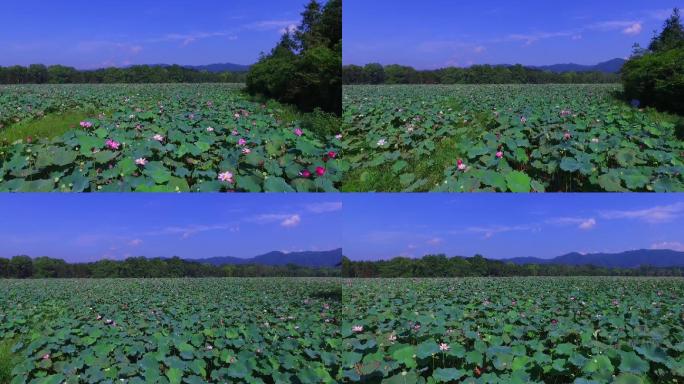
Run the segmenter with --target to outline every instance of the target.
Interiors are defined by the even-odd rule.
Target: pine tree
[[[661,52],[680,47],[684,47],[684,28],[682,25],[679,9],[675,8],[672,15],[666,21],[664,25],[663,30],[659,35],[653,38],[649,46],[649,50],[653,52]]]

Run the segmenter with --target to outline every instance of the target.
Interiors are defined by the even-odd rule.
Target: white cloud
[[[105,50],[115,52],[128,53],[126,54],[136,55],[143,51],[144,47],[140,44],[126,43],[98,40],[93,41],[84,41],[77,44],[76,49],[82,52],[91,52]]]
[[[630,26],[626,28],[621,31],[625,34],[630,35],[638,35],[642,30],[642,24],[640,23],[635,23]]]
[[[469,227],[464,230],[472,233],[480,234],[484,235],[484,238],[487,239],[492,237],[497,234],[502,233],[517,231],[530,231],[534,229],[533,227],[525,225],[521,225],[517,226],[499,226],[477,227]],[[453,231],[450,233],[456,234],[460,233],[460,231]]]
[[[333,212],[342,210],[343,206],[342,202],[323,202],[321,203],[315,203],[306,205],[306,209],[310,212],[319,214],[324,213]]]
[[[478,53],[482,53],[486,51],[486,47],[482,46],[477,46],[474,48],[474,52],[480,54]]]
[[[593,218],[591,218],[582,222],[581,222],[578,228],[580,229],[587,230],[593,228],[596,224],[596,220]]]
[[[570,38],[575,41],[580,40],[584,37],[580,34],[576,34],[578,35],[574,35]]]
[[[129,247],[130,246],[135,247],[141,245],[143,242],[143,240],[139,239],[134,239],[128,242]]]
[[[232,224],[219,224],[217,225],[199,225],[177,226],[172,226],[157,230],[148,232],[147,235],[153,236],[164,235],[180,235],[182,239],[187,239],[197,234],[212,231],[222,231],[239,232],[239,226]]]
[[[586,218],[564,217],[552,219],[546,221],[551,224],[564,225],[576,225],[578,229],[587,230],[591,229],[596,226],[597,222],[594,218]]]
[[[289,228],[295,227],[300,224],[301,220],[301,218],[299,214],[295,214],[286,218],[282,221],[280,225],[284,227]]]
[[[287,28],[289,29],[292,25],[296,25],[297,21],[295,20],[266,20],[262,21],[251,23],[244,26],[244,28],[248,29],[261,31],[276,30],[280,31]]]
[[[602,217],[608,219],[634,219],[643,221],[654,224],[668,222],[679,218],[684,211],[684,202],[680,202],[674,204],[663,206],[657,206],[650,208],[635,210],[618,210],[606,211],[601,213]]]
[[[678,251],[684,252],[684,243],[676,241],[670,242],[664,241],[666,242],[663,242],[655,243],[651,245],[651,249],[664,249]]]
[[[434,237],[427,240],[427,244],[435,246],[439,245],[443,243],[443,239],[438,237]]]
[[[210,32],[177,33],[171,33],[158,37],[147,39],[146,42],[151,43],[180,42],[183,47],[187,46],[201,40],[211,38],[224,38],[228,40],[237,40],[237,36],[233,32],[227,31],[214,31]]]

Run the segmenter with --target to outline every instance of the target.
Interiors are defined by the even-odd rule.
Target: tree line
[[[375,63],[363,66],[349,65],[342,67],[343,84],[536,84],[559,83],[575,84],[598,83],[617,83],[621,80],[618,74],[598,72],[572,72],[558,73],[525,67],[519,64],[510,66],[475,65],[467,68],[451,67],[433,70],[417,70],[410,66],[394,65],[385,66]]]
[[[312,268],[295,265],[273,266],[253,264],[216,266],[182,259],[178,257],[168,258],[158,258],[132,257],[121,261],[107,260],[85,263],[68,263],[61,259],[46,257],[33,258],[21,255],[10,258],[0,258],[0,278],[14,278],[18,279],[39,278],[161,278],[184,277],[330,277],[339,276],[339,269],[333,268]]]
[[[634,105],[650,106],[684,115],[684,27],[682,23],[679,9],[675,8],[672,14],[665,22],[661,33],[654,36],[646,49],[635,43],[632,56],[622,69],[622,81],[626,97],[633,100]],[[679,129],[683,128],[684,122],[682,122]]]
[[[287,103],[297,105],[299,109],[308,112],[317,108],[340,115],[342,86],[341,76],[342,58],[342,0],[329,0],[323,5],[315,0],[311,0],[304,9],[301,23],[297,28],[284,31],[282,38],[269,54],[262,54],[258,63],[252,66],[246,80],[248,92],[254,95],[260,95]]]
[[[570,265],[534,264],[520,265],[504,261],[487,259],[479,254],[471,258],[459,257],[449,257],[441,255],[428,255],[419,259],[399,257],[390,260],[370,261],[352,261],[345,257],[342,261],[342,276],[356,278],[386,278],[409,277],[502,277],[525,276],[684,276],[684,267],[661,268],[642,266],[638,268],[608,268],[589,265],[574,266]]]
[[[90,83],[94,84],[109,83],[240,83],[245,82],[247,73],[229,72],[214,73],[206,71],[200,71],[178,65],[164,66],[158,66],[140,65],[123,68],[112,67],[94,70],[78,70],[74,68],[60,65],[46,66],[42,64],[34,64],[27,67],[22,66],[0,67],[0,84],[57,84]]]

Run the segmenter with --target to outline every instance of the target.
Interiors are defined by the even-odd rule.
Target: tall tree
[[[649,50],[653,52],[661,52],[676,48],[684,48],[684,26],[682,25],[679,8],[675,8],[671,16],[665,21],[662,32],[653,38],[649,46]]]
[[[33,275],[33,263],[31,258],[27,256],[15,256],[10,260],[9,264],[10,276],[13,277],[22,279],[29,278]]]

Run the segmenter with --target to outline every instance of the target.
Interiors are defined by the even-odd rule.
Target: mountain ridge
[[[217,266],[230,265],[258,264],[262,265],[279,266],[291,264],[307,267],[336,267],[342,262],[342,248],[326,251],[306,251],[285,253],[280,251],[273,251],[250,258],[241,258],[229,256],[214,257],[201,259],[184,259],[184,260]]]
[[[593,65],[584,65],[572,63],[557,64],[542,66],[530,66],[528,67],[556,73],[575,72],[592,72],[615,73],[619,73],[622,67],[626,62],[626,60],[621,58],[616,58]]]
[[[577,252],[572,252],[549,259],[545,259],[532,257],[519,257],[507,259],[500,259],[500,261],[509,262],[520,265],[531,264],[577,265],[592,265],[600,267],[617,268],[636,268],[647,265],[655,267],[684,267],[684,252],[664,249],[642,249],[626,251],[617,253],[592,253],[584,254]]]

